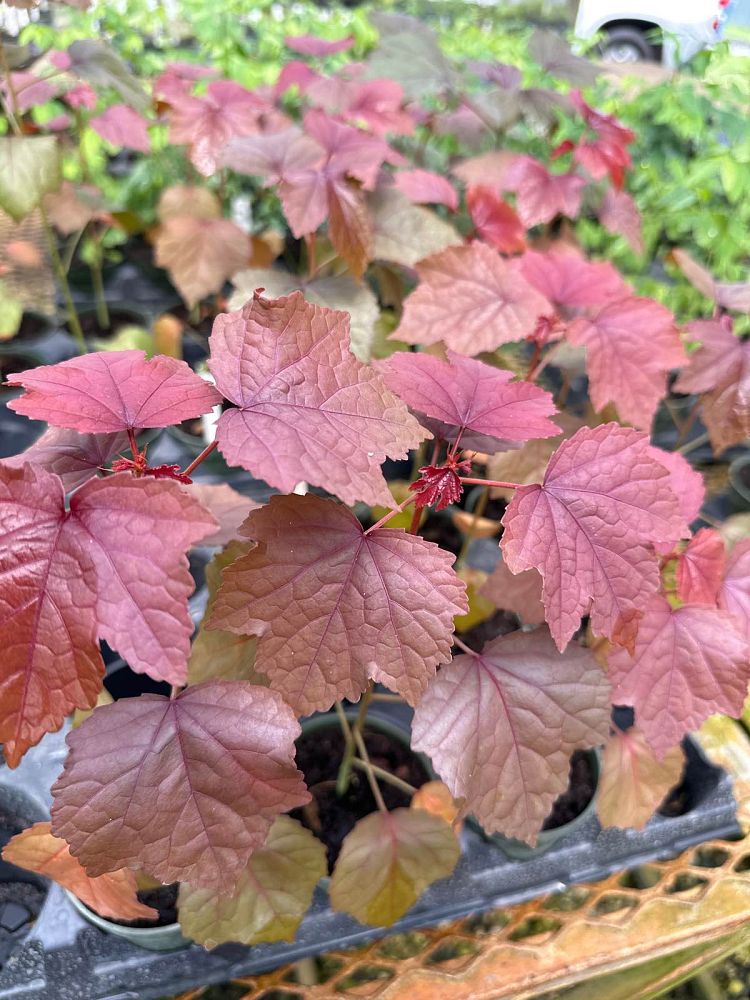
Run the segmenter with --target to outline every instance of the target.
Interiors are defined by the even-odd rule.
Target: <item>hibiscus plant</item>
[[[234,300],[213,319],[206,379],[176,359],[131,350],[91,353],[10,375],[15,413],[49,425],[28,451],[0,463],[1,743],[10,767],[76,709],[94,711],[72,731],[50,818],[13,838],[4,857],[56,879],[104,915],[126,920],[154,916],[136,897],[136,872],[179,887],[179,920],[187,936],[207,945],[292,938],[327,867],[325,849],[312,830],[287,814],[311,801],[294,755],[302,718],[333,709],[344,731],[338,791],[360,775],[371,787],[374,809],[349,832],[331,872],[330,905],[368,924],[391,924],[459,861],[458,822],[470,814],[488,831],[533,844],[556,799],[566,790],[572,753],[604,746],[599,814],[602,823],[642,827],[683,771],[682,738],[714,712],[740,713],[750,680],[750,540],[729,551],[709,520],[698,531],[705,485],[679,448],[700,417],[718,454],[747,439],[749,346],[732,332],[731,311],[747,309],[747,286],[718,282],[684,252],[675,259],[713,307],[683,331],[667,306],[638,295],[609,261],[588,259],[576,245],[574,221],[584,213],[640,249],[638,208],[626,189],[633,133],[581,95],[598,71],[545,32],[531,41],[541,76],[532,86],[511,66],[449,63],[428,30],[396,16],[382,16],[381,42],[367,62],[324,73],[325,60],[349,48],[350,39],[290,38],[294,53],[275,86],[251,91],[203,66],[171,65],[153,82],[150,127],[184,149],[193,179],[162,191],[154,250],[190,306],[218,292],[234,276]],[[54,136],[32,134],[12,76],[3,91],[18,132],[0,140],[0,205],[19,219],[41,207],[54,222],[84,202],[46,161]],[[387,809],[382,787],[414,789],[370,761],[363,735],[370,703],[395,696],[413,709],[411,748],[427,755],[442,782],[404,808]],[[504,503],[498,567],[479,579],[453,552],[420,534],[432,518],[463,514],[470,542],[483,518],[460,509],[474,488]],[[145,135],[144,112],[106,58],[74,46],[53,63],[121,90],[125,102],[87,122],[109,142],[138,148]],[[227,183],[240,191],[243,177],[258,199],[276,199],[288,227],[284,268],[225,213]],[[219,412],[204,451],[184,466],[149,463],[153,432]],[[171,686],[171,691],[102,704],[102,640],[138,673]],[[259,506],[223,483],[201,481],[202,463],[214,453],[272,487],[270,501]],[[482,603],[516,616],[517,629],[474,646],[453,625]],[[694,396],[669,452],[648,437],[676,370],[675,392]],[[186,558],[194,546],[212,547],[206,611],[195,635],[187,603],[194,586]],[[412,460],[412,477],[389,485],[381,469],[385,460]],[[611,725],[611,705],[633,706],[636,726],[623,731]]]

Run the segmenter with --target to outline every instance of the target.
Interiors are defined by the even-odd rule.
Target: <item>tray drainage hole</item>
[[[478,945],[467,939],[448,939],[440,944],[426,959],[426,965],[440,965],[449,963],[455,968],[459,968],[468,964],[471,959],[480,950]]]
[[[692,890],[700,888],[701,890],[709,884],[707,879],[690,873],[679,873],[665,891],[670,894],[686,893]],[[693,893],[694,896],[700,893]]]
[[[565,890],[553,894],[544,902],[544,909],[562,912],[571,912],[579,909],[584,906],[592,893],[579,887],[574,886]]]
[[[729,852],[721,848],[711,847],[704,847],[695,851],[690,862],[694,866],[704,868],[719,868],[723,866],[730,857]]]
[[[427,936],[418,932],[410,932],[395,935],[384,942],[377,950],[377,956],[389,960],[403,960],[415,956],[424,950],[430,942]]]
[[[322,984],[327,982],[340,972],[344,965],[342,960],[326,955],[320,955],[307,960],[303,966],[295,965],[286,974],[283,978],[283,982],[303,985]],[[301,975],[300,968],[305,968],[305,973]],[[246,997],[246,992],[241,995]]]
[[[524,940],[528,938],[538,938],[542,936],[547,940],[555,933],[561,929],[562,925],[561,921],[553,918],[536,915],[526,919],[514,930],[509,935],[509,940],[516,941]],[[538,941],[534,943],[542,943]]]
[[[600,898],[593,907],[592,913],[597,916],[602,916],[634,908],[638,905],[638,899],[631,896],[615,893],[607,893]]]
[[[734,871],[739,873],[744,872],[750,870],[750,854],[746,854],[738,861],[734,867]]]
[[[344,993],[355,991],[357,996],[365,996],[375,992],[377,983],[394,978],[393,970],[377,965],[362,965],[357,967],[349,974],[336,982],[336,989]],[[372,984],[372,990],[363,991],[362,987]]]
[[[640,865],[625,872],[619,880],[619,885],[624,888],[639,890],[644,890],[652,888],[660,881],[662,874],[660,870],[654,866],[644,865]]]
[[[472,936],[492,934],[503,929],[510,921],[510,916],[504,911],[499,910],[477,915],[469,918],[461,925],[463,930]]]

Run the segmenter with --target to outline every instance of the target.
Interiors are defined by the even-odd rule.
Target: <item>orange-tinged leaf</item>
[[[442,819],[447,823],[453,825],[458,816],[461,806],[453,797],[447,786],[441,780],[432,780],[419,787],[412,797],[410,805],[412,809],[420,809],[438,817]]]
[[[609,739],[604,748],[597,800],[597,813],[603,827],[643,829],[648,821],[669,791],[678,784],[685,764],[684,753],[679,745],[672,747],[661,760],[657,759],[639,729],[633,727],[625,731],[616,731]]]

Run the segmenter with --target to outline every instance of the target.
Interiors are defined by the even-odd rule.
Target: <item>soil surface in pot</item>
[[[556,829],[572,821],[582,813],[593,797],[596,789],[596,780],[589,755],[584,751],[576,751],[571,758],[568,789],[556,801],[551,812],[543,824],[542,829],[547,830]]]
[[[39,913],[46,895],[41,880],[32,875],[24,878],[21,871],[8,863],[0,860],[0,968],[30,929]],[[12,814],[0,810],[0,850],[14,836],[29,825]]]
[[[113,338],[123,326],[142,326],[143,320],[132,313],[110,308],[109,313],[110,326],[106,329],[100,325],[95,312],[79,312],[79,317],[81,328],[86,339],[105,340]]]
[[[140,902],[159,911],[159,919],[153,921],[145,920],[127,921],[110,919],[112,923],[135,928],[152,928],[171,925],[177,922],[177,903],[179,887],[179,882],[153,888],[138,890],[137,895]]]
[[[303,773],[312,797],[312,802],[290,814],[313,832],[326,845],[330,872],[340,851],[343,840],[357,822],[377,809],[365,772],[352,768],[350,785],[345,795],[339,797],[336,792],[336,780],[345,745],[342,733],[334,724],[330,729],[304,734],[297,741],[297,765]],[[364,740],[372,763],[417,788],[429,780],[429,776],[416,755],[408,748],[390,736],[365,725]],[[410,806],[410,796],[381,780],[379,785],[388,810]]]

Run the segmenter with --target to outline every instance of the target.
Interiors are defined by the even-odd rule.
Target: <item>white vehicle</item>
[[[717,42],[730,22],[747,23],[750,6],[749,0],[672,0],[580,0],[575,27],[575,35],[584,40],[600,33],[602,57],[612,62],[625,63],[641,60],[660,61],[670,65],[687,60],[698,51]]]

